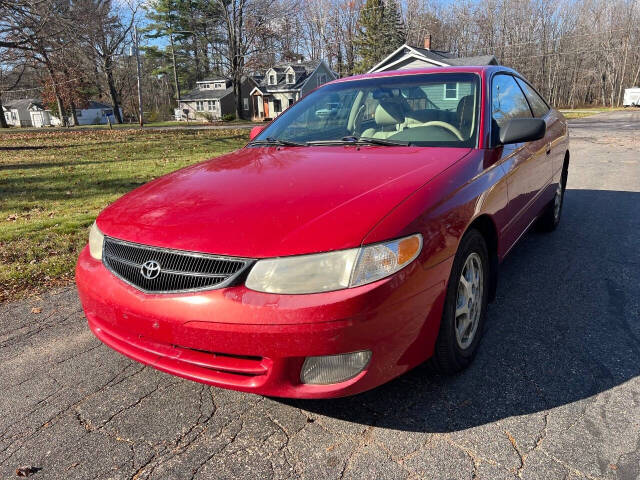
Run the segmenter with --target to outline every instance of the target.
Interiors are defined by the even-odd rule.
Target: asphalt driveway
[[[39,469],[32,478],[80,479],[97,478],[250,478],[295,478],[572,479],[640,479],[640,113],[625,110],[572,121],[572,158],[562,224],[554,234],[529,233],[503,264],[496,302],[490,306],[487,330],[477,359],[469,370],[453,378],[442,378],[421,367],[385,386],[359,396],[333,401],[282,401],[212,388],[164,374],[133,362],[103,346],[88,331],[73,287],[38,298],[0,306],[0,478],[14,478],[16,469],[27,464]]]

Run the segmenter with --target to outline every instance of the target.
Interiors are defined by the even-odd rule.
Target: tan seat
[[[475,116],[475,100],[473,95],[467,95],[462,98],[458,104],[456,113],[458,122],[457,126],[463,137],[464,138],[469,138],[474,128]]]
[[[377,106],[374,113],[374,118],[377,128],[369,128],[362,133],[362,137],[386,139],[404,129],[405,116],[402,107],[396,102],[382,100]]]

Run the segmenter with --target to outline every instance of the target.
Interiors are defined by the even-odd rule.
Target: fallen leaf
[[[24,466],[16,469],[16,476],[21,477],[28,477],[32,475],[40,470],[40,468],[29,466]]]
[[[42,309],[39,307],[34,307],[31,309],[31,313],[37,314],[41,313]]]

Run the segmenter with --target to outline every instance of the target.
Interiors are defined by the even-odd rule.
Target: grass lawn
[[[77,255],[87,241],[88,230],[99,211],[125,193],[159,176],[180,168],[233,150],[243,145],[248,140],[248,131],[239,129],[197,130],[147,130],[115,129],[111,130],[13,132],[0,135],[0,302],[71,281]]]
[[[144,127],[177,127],[196,126],[219,125],[229,126],[240,125],[245,125],[253,123],[252,121],[240,119],[226,122],[221,122],[209,123],[202,121],[195,121],[193,120],[188,122],[184,121],[162,121],[145,123]],[[112,128],[139,128],[138,123],[125,123],[123,124],[112,124]],[[77,128],[86,128],[109,129],[109,125],[86,125],[80,126]]]
[[[574,119],[592,116],[593,115],[601,112],[585,111],[562,111],[563,114],[565,118],[569,120]]]
[[[216,126],[223,126],[229,128],[233,128],[236,126],[244,126],[251,125],[255,122],[241,119],[227,122],[220,122],[212,124],[200,121],[162,121],[145,123],[144,127],[157,128],[171,127]],[[109,130],[109,125],[82,125],[75,127],[48,127],[44,128],[28,127],[10,127],[6,129],[0,128],[0,135],[5,134],[21,133],[52,132],[65,132],[77,130]],[[112,124],[112,129],[136,129],[140,127],[137,123],[125,123],[121,124]]]
[[[560,109],[560,112],[568,119],[574,119],[586,117],[594,115],[599,113],[608,112],[619,110],[624,110],[624,107],[585,107],[587,108],[567,109]]]

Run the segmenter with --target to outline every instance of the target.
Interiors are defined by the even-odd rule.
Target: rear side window
[[[528,83],[520,79],[516,79],[518,83],[522,89],[533,111],[535,117],[540,118],[546,115],[550,109],[546,103],[535,91]]]
[[[512,76],[503,74],[495,76],[492,81],[492,118],[499,127],[503,126],[509,119],[516,118],[532,118],[532,114],[526,99],[522,91]]]

